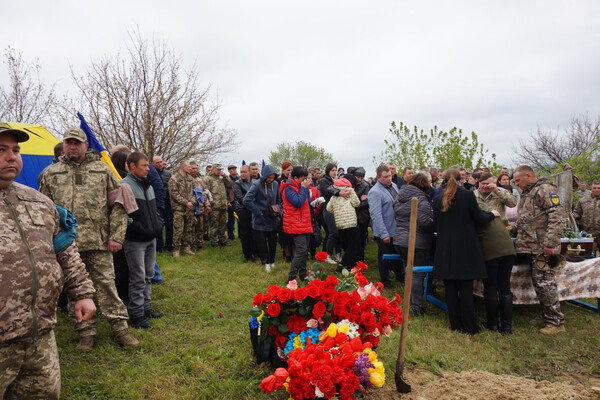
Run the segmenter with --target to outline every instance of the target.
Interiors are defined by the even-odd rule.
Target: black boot
[[[483,325],[489,330],[494,331],[498,331],[498,300],[495,296],[493,297],[485,297],[485,303],[487,322]]]
[[[500,333],[504,335],[512,334],[512,309],[513,297],[512,293],[505,295],[501,295],[499,298],[500,323]]]

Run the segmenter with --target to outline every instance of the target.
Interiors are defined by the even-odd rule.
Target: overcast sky
[[[326,149],[343,167],[364,165],[371,174],[375,167],[371,159],[383,150],[392,120],[428,130],[436,125],[445,131],[455,126],[466,132],[475,131],[486,148],[496,153],[499,163],[512,165],[512,148],[538,126],[553,130],[566,127],[573,116],[586,113],[594,119],[600,114],[600,1],[506,1],[493,3],[481,1],[284,1],[170,0],[122,1],[107,0],[94,2],[55,0],[45,1],[11,2],[2,6],[3,20],[0,24],[0,43],[3,51],[10,46],[23,53],[24,60],[38,59],[42,66],[41,77],[49,84],[56,82],[58,90],[75,95],[69,65],[82,74],[93,59],[115,54],[127,45],[129,32],[137,29],[146,37],[158,36],[179,52],[188,66],[196,62],[203,85],[212,85],[212,94],[221,100],[220,120],[238,131],[239,151],[218,158],[226,163],[266,159],[279,142],[305,141]]]

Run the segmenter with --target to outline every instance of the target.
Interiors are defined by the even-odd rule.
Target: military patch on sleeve
[[[560,200],[558,194],[550,192],[549,194],[550,198],[552,204],[556,206],[560,204]]]

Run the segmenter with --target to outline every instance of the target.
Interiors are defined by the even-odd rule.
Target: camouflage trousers
[[[227,217],[227,210],[213,210],[210,215],[210,237],[211,245],[215,247],[219,245],[224,245],[228,242],[225,233],[226,229]]]
[[[38,338],[37,343],[16,343],[0,344],[0,399],[58,399],[61,387],[59,357],[54,332],[50,331]]]
[[[556,326],[564,325],[565,321],[564,315],[561,310],[557,286],[555,279],[556,271],[546,271],[540,270],[532,266],[532,280],[533,286],[539,301],[542,306],[542,316],[546,322]]]
[[[173,236],[173,245],[175,250],[179,249],[181,245],[188,246],[192,246],[192,241],[194,218],[195,220],[193,211],[173,211],[173,227],[174,231]]]
[[[205,229],[204,225],[204,213],[194,216],[195,220],[193,238],[193,245],[198,248],[203,247],[204,243],[204,233]]]
[[[129,317],[127,312],[127,308],[119,297],[117,291],[115,284],[115,276],[112,253],[105,251],[85,251],[80,253],[82,259],[85,265],[87,271],[96,291],[95,298],[97,306],[109,323],[113,332],[123,330],[128,328],[127,321]],[[74,314],[74,303],[69,301],[69,315],[75,324],[75,330],[79,333],[80,337],[95,335],[97,334],[96,330],[97,318],[95,313],[89,320],[77,323]]]

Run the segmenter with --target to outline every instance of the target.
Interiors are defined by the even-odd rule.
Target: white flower
[[[322,392],[321,391],[318,387],[319,386],[315,386],[315,397],[319,398],[320,397],[324,397],[324,393]]]

